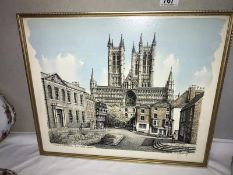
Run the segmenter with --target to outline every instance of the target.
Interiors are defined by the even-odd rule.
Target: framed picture
[[[44,155],[53,155],[149,163],[156,163],[177,164],[195,166],[207,166],[221,91],[223,83],[232,32],[232,12],[177,12],[81,13],[17,14],[17,17],[26,72],[37,133],[40,153]]]

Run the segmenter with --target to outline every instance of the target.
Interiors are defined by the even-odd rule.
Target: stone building
[[[167,137],[171,136],[172,132],[172,122],[173,122],[171,114],[171,107],[170,103],[166,102],[160,102],[155,104],[148,106],[150,105],[144,106],[138,106],[136,112],[136,131],[138,131],[142,132],[159,136],[167,136]]]
[[[172,129],[173,119],[171,113],[171,104],[167,102],[162,102],[164,103],[157,103],[153,105],[151,105],[151,110],[150,114],[151,118],[151,124],[150,133],[153,134],[161,136],[171,136],[172,134]]]
[[[180,114],[181,110],[188,102],[188,97],[189,93],[188,90],[186,91],[181,95],[180,94],[176,97],[175,98],[175,99],[172,104],[172,109],[171,114],[173,117],[173,121],[174,119],[173,123],[172,132],[174,136],[175,140],[178,140],[179,127],[180,123]]]
[[[179,127],[180,119],[180,112],[182,108],[183,107],[177,106],[173,108],[172,109],[171,114],[173,119],[172,132],[175,140],[178,140]]]
[[[48,128],[73,127],[80,127],[81,125],[84,127],[94,127],[96,119],[95,116],[95,100],[90,95],[86,93],[84,88],[80,87],[77,82],[71,83],[65,81],[57,74],[51,74],[41,73],[45,99],[47,111],[48,121]]]
[[[106,104],[105,104],[101,102],[96,102],[95,106],[96,114],[96,127],[102,129],[105,127],[105,123],[107,114],[107,108]]]
[[[147,133],[149,133],[150,129],[150,106],[145,105],[141,105],[136,108],[136,131]]]
[[[204,95],[204,89],[196,86],[192,86],[185,92],[186,94],[187,102],[182,108],[180,112],[180,120],[179,127],[178,140],[188,143],[190,143],[195,144],[197,140],[197,136],[198,132],[200,115],[201,111],[202,100]]]
[[[90,82],[90,91],[96,100],[112,106],[116,105],[120,107],[124,110],[126,117],[130,118],[135,117],[136,109],[137,106],[154,104],[160,102],[167,101],[169,102],[173,100],[174,96],[174,82],[172,73],[172,69],[171,69],[164,87],[154,87],[154,76],[156,56],[156,39],[154,34],[152,42],[149,46],[148,42],[145,46],[143,43],[142,35],[140,36],[140,40],[138,44],[138,52],[133,44],[131,55],[131,68],[126,78],[124,74],[125,66],[125,49],[124,40],[121,34],[120,44],[116,47],[110,37],[107,45],[108,49],[108,86],[102,86],[98,85],[94,77],[93,69],[92,72]]]
[[[96,114],[95,103],[95,99],[91,95],[86,93],[85,96],[86,94],[85,98],[86,96],[85,112],[85,116],[87,117],[84,117],[85,122],[82,123],[86,123],[87,127],[90,127],[91,129],[95,129],[96,125]]]

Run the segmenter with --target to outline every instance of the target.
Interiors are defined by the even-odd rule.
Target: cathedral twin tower
[[[124,88],[147,87],[152,87],[153,85],[154,64],[155,54],[155,47],[156,45],[155,34],[151,45],[149,45],[143,46],[142,34],[141,34],[139,43],[139,51],[137,52],[135,48],[134,43],[133,45],[131,59],[131,68],[126,78],[125,78],[124,74],[125,68],[125,49],[124,40],[121,34],[121,38],[120,41],[119,46],[114,46],[113,43],[113,39],[112,41],[109,34],[109,36],[108,45],[107,43],[108,49],[108,86],[120,87],[123,86]]]
[[[133,45],[131,55],[131,65],[130,70],[126,78],[124,74],[125,68],[125,46],[123,37],[121,36],[120,42],[118,46],[114,46],[113,42],[110,36],[107,44],[108,50],[108,86],[98,86],[94,78],[93,71],[92,72],[90,82],[90,90],[91,94],[95,97],[95,99],[103,102],[107,104],[122,104],[127,103],[127,99],[133,99],[134,103],[131,104],[153,104],[159,101],[168,100],[172,100],[174,92],[174,82],[172,73],[172,69],[170,72],[166,83],[164,87],[154,87],[154,82],[155,58],[156,42],[155,33],[152,42],[149,46],[149,44],[143,45],[142,34],[141,34],[139,43],[138,44],[138,51],[136,51],[134,43]]]

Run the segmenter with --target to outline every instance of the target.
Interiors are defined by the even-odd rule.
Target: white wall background
[[[65,0],[61,1],[53,0],[1,0],[0,3],[0,93],[3,93],[14,106],[17,114],[17,121],[13,131],[22,131],[26,132],[35,131],[34,126],[31,107],[24,66],[16,19],[16,13],[25,13],[32,12],[30,13],[47,12],[85,12],[124,11],[150,11],[161,10],[165,11],[170,10],[233,10],[233,0],[179,0],[179,7],[159,7],[159,0],[95,0],[97,1],[89,0]],[[231,75],[233,74],[233,53],[231,52],[227,69],[217,120],[214,137],[225,139],[233,139],[233,116],[232,112],[233,90],[233,79]]]

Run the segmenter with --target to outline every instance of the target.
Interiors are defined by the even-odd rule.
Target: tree
[[[118,106],[107,106],[107,111],[106,122],[106,126],[109,127],[124,127],[129,120],[127,117],[126,119],[123,109]]]

